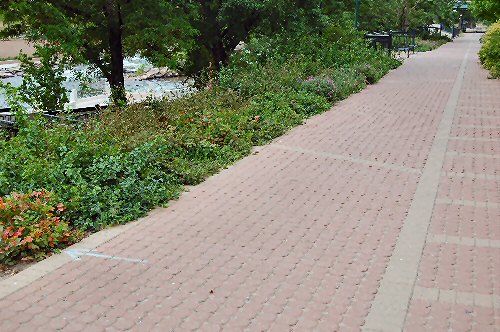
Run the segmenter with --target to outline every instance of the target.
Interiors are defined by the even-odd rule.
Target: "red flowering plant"
[[[63,220],[65,208],[63,204],[58,202],[50,193],[43,191],[35,191],[29,194],[22,194],[14,193],[0,198],[0,263],[10,265],[14,264],[19,260],[38,260],[43,258],[53,251],[68,246],[79,240],[80,236],[79,232],[70,228],[67,222]]]

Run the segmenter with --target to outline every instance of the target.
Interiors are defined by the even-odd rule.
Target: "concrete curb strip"
[[[362,331],[377,331],[394,332],[403,330],[410,300],[412,295],[420,261],[424,247],[438,190],[438,186],[445,157],[448,142],[453,123],[468,60],[472,44],[469,44],[460,66],[458,74],[445,107],[443,115],[423,172],[405,222],[384,276]]]
[[[155,209],[149,213],[146,217],[140,219],[134,222],[105,229],[93,234],[79,242],[65,249],[58,254],[55,254],[39,262],[12,276],[0,281],[0,300],[40,278],[56,270],[65,264],[69,263],[74,260],[74,257],[66,252],[89,252],[93,251],[101,245],[117,237],[121,234],[134,227],[143,220],[149,218],[163,210],[161,209]]]

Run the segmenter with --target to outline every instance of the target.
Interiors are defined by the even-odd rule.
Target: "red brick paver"
[[[500,95],[499,80],[488,80],[486,72],[481,69],[475,55],[468,63],[460,96],[457,105],[444,165],[425,249],[421,261],[416,284],[416,293],[411,302],[408,313],[405,330],[412,331],[500,331]],[[479,45],[474,45],[474,52]],[[424,289],[419,292],[419,286]]]
[[[500,210],[498,167],[500,150],[499,129],[500,83],[486,78],[487,73],[477,65],[478,35],[468,35],[433,52],[412,57],[400,68],[390,73],[379,83],[340,103],[330,111],[309,120],[305,124],[187,192],[177,201],[96,249],[93,256],[86,255],[61,267],[0,301],[0,331],[64,330],[69,331],[221,331],[358,331],[368,328],[367,320],[375,299],[386,293],[379,287],[398,242],[430,153],[464,58],[465,50],[471,49],[444,159],[432,218],[422,222],[429,227],[425,249],[407,254],[422,257],[417,276],[408,276],[415,285],[408,308],[404,307],[401,330],[428,331],[499,331],[500,266],[499,262]],[[388,326],[379,331],[395,330]]]

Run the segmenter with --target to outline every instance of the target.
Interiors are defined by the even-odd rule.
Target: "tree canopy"
[[[156,62],[173,65],[185,57],[185,51],[191,47],[194,33],[187,21],[183,11],[171,1],[163,0],[57,0],[41,1],[19,0],[1,0],[0,4],[4,11],[4,21],[9,24],[1,31],[4,36],[23,34],[31,41],[44,43],[48,46],[53,45],[59,49],[77,63],[88,63],[98,68],[111,85],[114,101],[125,101],[123,60],[124,56],[139,53]]]
[[[369,31],[376,31],[396,29],[404,30],[415,29],[435,23],[441,23],[451,25],[454,17],[453,12],[453,6],[456,1],[450,0],[388,0],[384,1],[372,0],[360,0],[360,28]],[[354,1],[344,1],[344,6],[350,10],[354,11]]]
[[[196,14],[190,16],[192,26],[198,31],[195,46],[190,53],[190,62],[187,69],[189,73],[198,72],[212,63],[217,70],[228,63],[230,54],[241,41],[246,42],[252,33],[269,34],[284,30],[289,30],[298,25],[308,23],[309,27],[317,26],[321,15],[321,8],[322,0],[266,0],[262,1],[250,0],[201,0],[199,1],[184,1],[183,6],[187,9],[194,10]]]
[[[494,22],[500,19],[500,1],[496,0],[473,0],[471,4],[472,11],[476,17],[482,20],[489,22]]]

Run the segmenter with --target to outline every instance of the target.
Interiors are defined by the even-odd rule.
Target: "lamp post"
[[[355,25],[356,29],[358,29],[359,23],[359,0],[356,0],[355,5]]]

